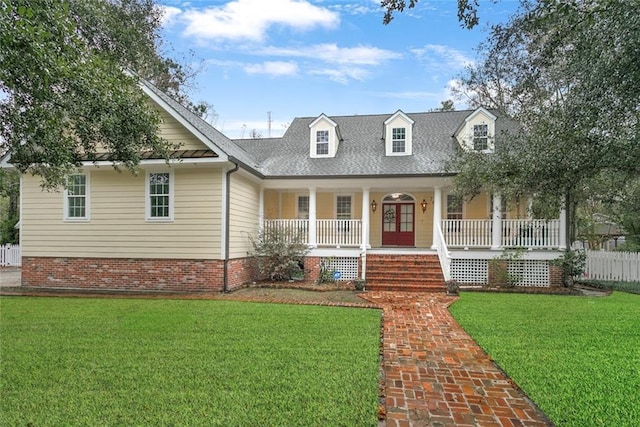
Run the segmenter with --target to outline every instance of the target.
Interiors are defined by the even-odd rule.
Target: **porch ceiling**
[[[283,179],[264,179],[262,183],[263,189],[298,190],[307,190],[311,188],[318,190],[334,190],[338,189],[344,191],[355,190],[360,191],[364,188],[368,188],[372,191],[397,190],[401,189],[405,190],[418,189],[422,190],[430,188],[444,188],[452,185],[452,176],[418,176],[396,177],[376,176],[372,177],[344,178],[342,177],[330,178],[305,178]]]

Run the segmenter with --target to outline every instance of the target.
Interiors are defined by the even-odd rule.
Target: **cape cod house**
[[[308,118],[296,118],[281,138],[231,140],[152,85],[142,82],[142,88],[162,115],[161,136],[182,145],[169,165],[163,159],[143,158],[138,175],[115,172],[106,156],[96,162],[85,162],[64,192],[42,192],[37,178],[27,174],[21,177],[21,218],[22,282],[24,286],[213,291],[230,290],[257,279],[249,236],[275,229],[300,231],[311,249],[304,261],[307,278],[317,278],[321,261],[340,271],[342,280],[366,278],[368,287],[443,290],[445,280],[453,278],[463,283],[484,284],[490,279],[489,262],[505,248],[526,248],[525,257],[508,268],[517,270],[521,285],[547,286],[560,283],[559,271],[548,263],[566,246],[563,215],[557,220],[538,220],[527,217],[526,203],[506,205],[498,195],[482,194],[470,201],[458,200],[452,193],[452,175],[445,172],[445,164],[459,148],[491,152],[504,131],[517,130],[517,124],[482,108],[472,111],[433,112],[412,114],[401,111],[387,114],[337,117],[323,114]],[[10,167],[10,159],[4,158],[3,167]]]

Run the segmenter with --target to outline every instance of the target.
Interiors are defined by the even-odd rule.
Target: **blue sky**
[[[474,30],[462,29],[457,20],[456,0],[420,0],[417,7],[397,15],[390,25],[382,25],[383,12],[377,0],[344,1],[336,0],[196,0],[192,1],[160,0],[165,10],[162,35],[169,55],[179,58],[192,51],[195,64],[199,71],[190,94],[194,101],[204,100],[212,105],[218,117],[209,118],[213,125],[231,138],[249,137],[253,129],[263,136],[269,136],[267,112],[271,112],[271,136],[280,136],[294,117],[315,117],[323,113],[331,116],[340,115],[392,113],[400,109],[407,113],[425,111],[440,106],[441,101],[451,98],[450,89],[465,66],[476,59],[475,47],[486,38],[488,25],[505,21],[517,8],[518,0],[480,0],[480,25]],[[457,108],[465,108],[464,103],[458,102]]]

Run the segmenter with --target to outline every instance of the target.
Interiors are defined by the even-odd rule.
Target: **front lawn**
[[[380,311],[367,309],[211,301],[119,299],[2,297],[0,303],[0,425],[56,426],[61,425],[149,425],[298,426],[377,425],[380,322]]]
[[[484,293],[463,293],[460,299],[451,308],[451,312],[465,329],[494,359],[499,366],[529,395],[557,426],[640,426],[640,296],[615,292],[610,297],[585,297]]]

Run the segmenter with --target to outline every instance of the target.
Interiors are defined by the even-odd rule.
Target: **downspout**
[[[235,172],[239,169],[239,165],[236,163],[234,163],[234,167],[226,172],[226,184],[225,211],[225,227],[224,236],[225,240],[224,247],[225,248],[223,270],[223,292],[225,293],[229,292],[228,285],[228,274],[229,250],[230,220],[230,178],[231,174]]]

